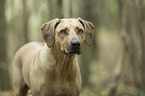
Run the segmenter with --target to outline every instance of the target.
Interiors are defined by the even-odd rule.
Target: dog
[[[57,18],[55,19],[43,24],[41,27],[42,36],[45,42],[46,43],[40,42],[31,42],[21,47],[16,53],[13,60],[12,65],[12,83],[14,91],[16,95],[17,96],[26,96],[28,90],[30,89],[32,93],[32,96],[79,96],[81,90],[82,84],[80,71],[78,63],[77,56],[78,55],[82,53],[81,48],[81,47],[84,41],[89,47],[92,43],[92,40],[94,32],[94,25],[90,22],[84,20],[80,18],[75,19],[73,18],[59,19]]]

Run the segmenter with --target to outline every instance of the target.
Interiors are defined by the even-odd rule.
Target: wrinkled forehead
[[[84,29],[83,26],[78,19],[61,19],[61,21],[57,27],[57,29],[69,28],[69,29],[73,28],[73,29],[77,27],[83,29]]]

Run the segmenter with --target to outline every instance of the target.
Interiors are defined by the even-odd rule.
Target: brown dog
[[[47,42],[45,43],[35,42],[29,43],[25,45],[17,51],[17,52],[14,58],[12,66],[12,81],[14,90],[16,94],[16,96],[26,96],[28,89],[30,88],[33,96],[79,96],[81,89],[81,79],[80,70],[78,65],[77,58],[76,54],[80,55],[81,51],[81,46],[84,41],[87,45],[91,45],[93,36],[94,28],[93,24],[84,20],[80,18],[76,19],[55,19],[46,23],[42,25],[41,29],[43,37],[43,39]]]

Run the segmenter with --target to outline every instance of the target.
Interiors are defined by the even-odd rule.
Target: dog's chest
[[[75,94],[79,93],[78,92],[78,89],[76,85],[76,83],[71,81],[72,82],[59,80],[55,80],[53,81],[46,81],[50,83],[46,83],[42,85],[40,89],[41,89],[40,94],[44,94],[42,95],[38,95],[41,96],[79,96]]]
[[[54,83],[53,92],[54,90],[54,95],[57,96],[67,96],[67,94],[70,94],[68,93],[72,90],[70,90],[71,86],[70,88],[70,83],[68,81],[64,81],[64,82],[60,80],[56,80]]]

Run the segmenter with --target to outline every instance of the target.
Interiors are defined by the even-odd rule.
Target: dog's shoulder
[[[40,42],[31,42],[27,43],[21,47],[20,47],[16,53],[16,55],[22,55],[34,53],[38,52],[44,45],[46,43]]]
[[[27,49],[25,50],[30,49],[36,48],[34,49],[41,48],[43,47],[45,43],[43,42],[30,42],[25,44],[18,50],[24,50]]]
[[[41,47],[41,48],[46,44],[43,42],[31,42],[27,43],[21,47]]]

